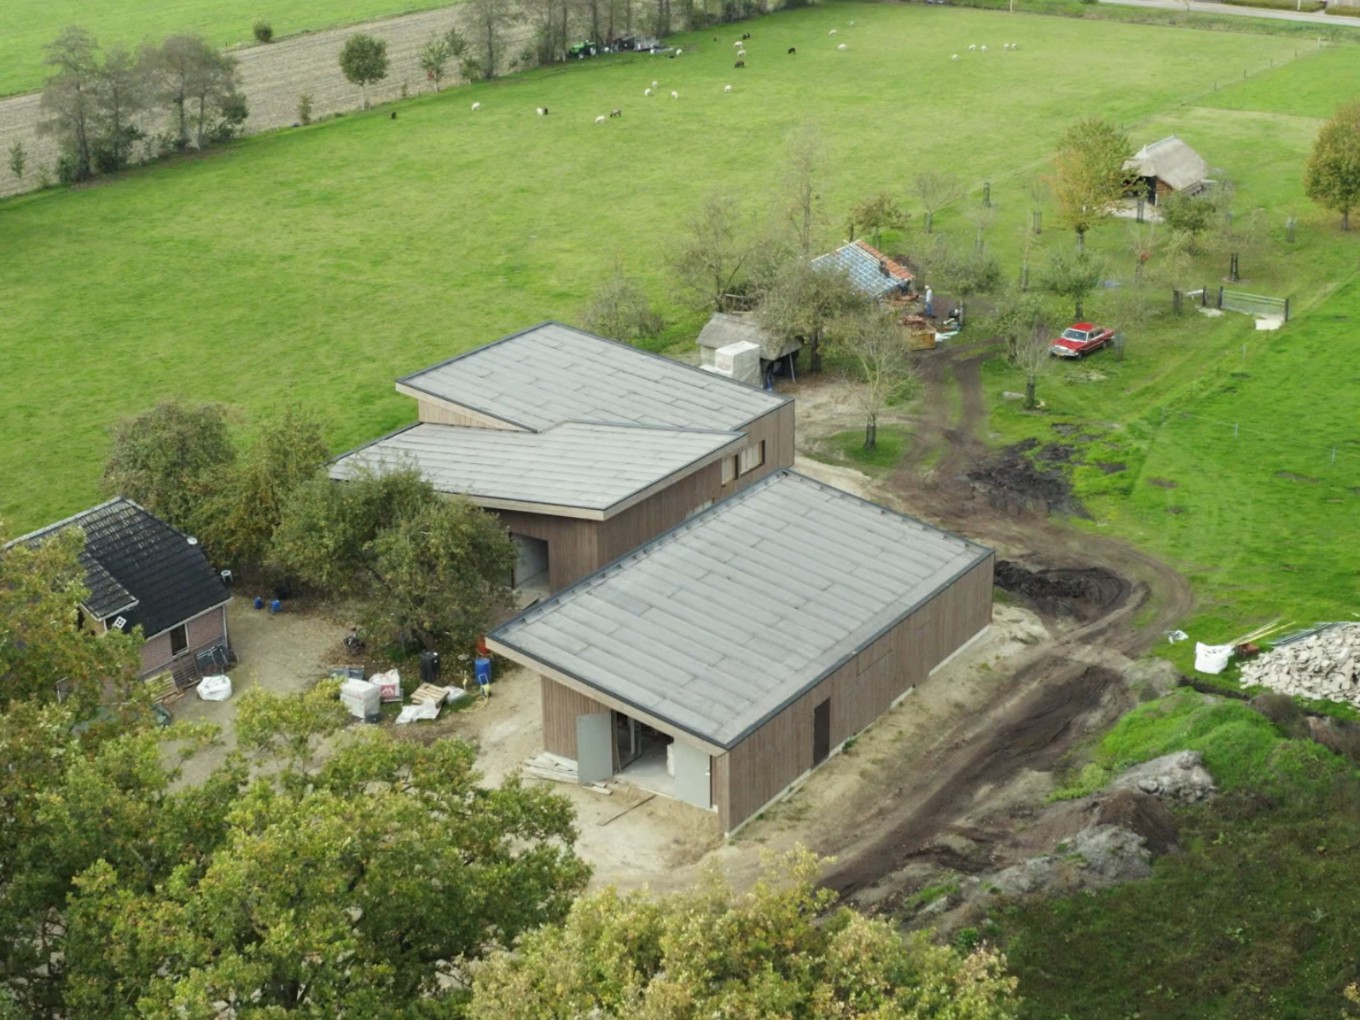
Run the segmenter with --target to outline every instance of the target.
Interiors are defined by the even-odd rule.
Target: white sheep
[[[988,51],[988,48],[986,44],[980,46],[980,52],[984,53]]]
[[[747,54],[745,50],[744,49],[737,51],[737,58],[745,58]]]
[[[546,115],[547,112],[545,108],[541,107],[537,107],[535,111],[537,115],[542,116]]]
[[[843,43],[837,45],[837,51],[844,51],[848,49],[847,44]]]
[[[951,55],[950,60],[953,61],[958,61],[960,56],[956,53]]]
[[[969,51],[975,51],[977,48],[976,44],[971,44],[967,47]]]
[[[651,89],[655,89],[659,87],[659,82],[654,80],[651,84]]]
[[[683,52],[683,48],[677,48],[675,52],[676,57],[680,56]]]
[[[744,48],[744,41],[739,40],[733,43],[734,47],[739,49]]]
[[[474,112],[480,110],[481,106],[481,102],[473,102],[470,109]]]
[[[595,123],[602,125],[606,123],[606,116],[600,115],[595,118]]]
[[[731,93],[733,89],[731,84],[726,84],[723,89],[724,93]]]
[[[672,99],[678,99],[679,97],[678,91],[672,91],[670,95]]]
[[[649,97],[653,94],[653,90],[650,88],[644,88],[644,96]]]
[[[838,31],[838,30],[834,28],[830,30],[828,34],[831,36],[837,35]]]

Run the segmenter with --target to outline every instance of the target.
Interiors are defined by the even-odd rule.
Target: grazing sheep
[[[678,91],[672,91],[670,95],[672,99],[678,99],[679,97]]]
[[[1018,50],[1019,46],[1018,42],[1014,42],[1016,43],[1012,43],[1012,49],[1014,50]]]
[[[679,57],[683,52],[683,48],[677,48],[675,52],[674,56]]]
[[[974,51],[977,49],[976,44],[970,44],[968,48],[969,51]]]
[[[617,118],[621,117],[622,113],[621,109],[615,107],[609,114],[609,118]]]
[[[595,123],[600,125],[605,124],[607,118],[603,115],[600,115],[595,118]]]
[[[747,55],[745,50],[741,48],[737,53],[738,58],[743,58]]]
[[[546,108],[538,107],[535,111],[537,115],[542,116],[546,115],[547,111]]]
[[[723,88],[724,93],[732,93],[732,85],[728,84]]]
[[[838,34],[838,30],[833,28],[834,29],[829,30],[829,35],[832,36]]]
[[[743,48],[743,42],[739,40],[734,42],[733,46],[738,49]]]
[[[653,94],[653,88],[645,88],[644,91],[644,96],[649,97]]]
[[[979,51],[984,53],[988,51],[988,47],[985,44],[980,46]]]
[[[480,110],[481,106],[481,102],[474,102],[471,106],[472,113]]]
[[[734,63],[734,68],[741,69],[745,68],[745,60],[739,60]]]
[[[396,120],[398,116],[397,111],[393,110],[389,119]]]
[[[950,56],[951,61],[958,61],[960,56],[956,53]]]
[[[651,89],[655,89],[659,87],[659,82],[654,80],[651,84]]]
[[[743,41],[751,39],[751,35],[748,31],[741,36]]]
[[[787,52],[790,56],[796,54],[796,47],[790,47]]]
[[[844,51],[848,49],[847,44],[843,43],[837,45],[837,51]]]

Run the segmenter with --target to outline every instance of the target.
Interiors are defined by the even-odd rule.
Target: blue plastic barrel
[[[475,674],[475,678],[478,685],[484,687],[490,684],[492,678],[491,659],[486,657],[478,657],[474,660]]]
[[[264,605],[264,599],[260,596],[256,596],[253,601],[253,607],[257,610],[263,609]]]
[[[277,613],[281,611],[282,605],[281,600],[275,599],[270,602],[269,607],[271,613]]]

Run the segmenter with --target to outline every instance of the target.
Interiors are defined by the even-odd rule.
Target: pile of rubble
[[[1252,661],[1242,663],[1241,680],[1244,686],[1257,685],[1294,696],[1345,702],[1360,707],[1360,624],[1344,623],[1329,627],[1301,640],[1284,644]]]

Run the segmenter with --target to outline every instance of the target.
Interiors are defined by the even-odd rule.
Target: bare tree
[[[797,248],[804,259],[811,258],[815,231],[821,219],[817,179],[825,164],[826,152],[819,129],[812,122],[805,122],[791,140],[785,161],[785,214]]]
[[[958,178],[935,171],[928,171],[918,175],[915,186],[924,214],[926,234],[933,233],[933,217],[936,211],[959,198],[964,192],[964,186]]]
[[[159,47],[144,46],[141,59],[154,89],[163,102],[168,104],[175,122],[175,149],[184,150],[190,142],[190,117],[194,120],[196,142],[200,149],[207,145],[209,113],[220,113],[229,120],[239,111],[234,108],[241,102],[236,89],[239,81],[235,59],[217,49],[201,37],[190,35],[169,36]]]
[[[744,204],[734,193],[717,188],[706,196],[687,230],[680,238],[668,261],[681,290],[699,306],[717,311],[727,310],[741,297],[748,281],[747,270],[755,249]]]
[[[55,136],[63,152],[62,180],[85,181],[93,174],[94,121],[97,115],[96,79],[99,69],[98,46],[93,36],[83,28],[70,26],[45,48],[47,52],[44,62],[56,70],[48,79],[41,98],[41,108],[48,115],[39,124],[39,133]]]
[[[960,324],[968,302],[973,296],[994,292],[1002,283],[1000,264],[977,243],[957,245],[944,235],[939,235],[920,258],[926,278],[930,284],[957,301]]]
[[[473,51],[472,56],[464,61],[464,68],[469,77],[475,76],[484,79],[490,79],[500,72],[503,58],[504,33],[515,18],[515,9],[511,0],[467,0],[469,27],[469,43]]]
[[[1038,407],[1037,386],[1039,378],[1047,372],[1052,362],[1050,351],[1052,340],[1052,329],[1047,321],[1036,317],[1026,333],[1022,335],[1018,342],[1016,354],[1016,363],[1025,375],[1025,391],[1024,408],[1033,409]]]
[[[855,390],[855,399],[865,416],[864,450],[874,450],[877,443],[878,417],[893,398],[903,396],[915,381],[916,375],[895,313],[889,308],[875,304],[866,306],[856,313],[839,318],[830,325],[830,332],[836,342],[852,359],[860,374],[862,384]]]
[[[665,325],[661,316],[655,311],[642,288],[636,281],[625,276],[621,266],[616,264],[613,273],[596,291],[582,317],[584,327],[598,335],[625,342],[656,337]]]

